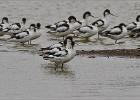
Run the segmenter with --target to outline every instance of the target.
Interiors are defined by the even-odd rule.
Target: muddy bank
[[[140,48],[136,49],[119,49],[105,50],[91,50],[87,51],[83,50],[78,50],[76,51],[77,55],[87,55],[91,58],[94,58],[96,56],[109,56],[107,57],[112,56],[118,56],[127,57],[140,58]]]

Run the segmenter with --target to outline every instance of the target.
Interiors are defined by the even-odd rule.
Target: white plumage
[[[115,28],[111,28],[110,33],[115,35],[116,33],[116,35],[121,33],[122,31],[120,27],[113,27]]]
[[[127,25],[127,29],[130,31],[134,30],[135,29],[140,28],[140,16],[139,14],[136,18],[136,22],[132,22]]]
[[[53,25],[49,25],[45,27],[49,29],[51,29],[47,32],[50,33],[52,35],[59,37],[61,37],[65,38],[63,37],[68,35],[80,27],[82,23],[76,20],[76,17],[72,16],[69,16],[68,21],[68,22],[64,20],[65,21],[62,21],[58,22]]]
[[[99,38],[99,34],[108,28],[110,24],[110,16],[108,15],[111,15],[116,16],[112,14],[109,9],[106,9],[103,13],[103,18],[98,20],[93,23],[94,25],[96,23],[98,27],[99,32],[98,33],[98,40]]]
[[[51,31],[55,31],[57,28],[58,27],[64,24],[65,24],[69,23],[65,20],[61,21],[59,21],[51,25],[48,25],[44,27],[48,29]]]
[[[21,27],[20,23],[14,23],[10,25],[9,28],[11,30],[19,30]]]
[[[29,35],[29,32],[27,31],[23,31],[25,32],[22,32],[18,34],[15,35],[16,40],[17,39],[20,39],[25,37]]]
[[[59,43],[54,44],[48,47],[42,48],[41,47],[40,51],[48,50],[51,50],[58,47],[63,47],[64,46],[63,42],[59,42]]]
[[[128,36],[128,32],[125,24],[123,23],[122,23],[118,26],[116,26],[112,28],[109,30],[102,32],[102,36],[103,35],[112,39],[116,41],[114,42],[117,43],[117,40],[124,38],[127,34]]]
[[[66,36],[69,34],[70,34],[69,25],[67,24],[63,24],[59,26],[57,26],[55,30],[51,30],[47,32],[54,36],[61,37],[65,38],[63,37]]]
[[[40,56],[41,56],[47,52],[53,52],[59,50],[57,49],[61,50],[60,49],[64,48],[64,46],[63,42],[59,42],[59,43],[54,44],[48,47],[42,48],[38,51],[40,51]]]
[[[139,14],[136,18],[136,21],[134,22],[132,22],[127,25],[127,28],[129,32],[129,36],[131,37],[135,37],[139,36],[140,30],[140,16]]]
[[[28,31],[19,32],[21,33],[17,33],[11,37],[13,38],[7,41],[12,42],[18,42],[23,43],[27,42],[31,44],[31,40],[33,40],[39,37],[36,35],[38,35],[37,31],[36,33],[35,24],[31,24],[29,29],[26,30]]]
[[[76,53],[75,52],[74,48],[73,50],[74,43],[72,37],[68,37],[64,40],[63,45],[61,43],[55,44],[49,47],[45,48],[41,48],[40,50],[42,54],[39,55],[44,57],[43,58],[44,60],[48,60],[55,63],[56,64],[56,68],[59,67],[57,66],[62,64],[61,68],[63,71],[63,64],[68,62],[74,58]],[[59,46],[61,47],[58,47]]]
[[[70,27],[66,25],[68,24],[63,24],[55,29],[57,30],[55,31],[60,32],[64,32],[68,30],[69,28]]]
[[[83,20],[80,22],[82,22],[82,26],[85,26],[90,25],[94,22],[96,17],[93,16],[90,11],[86,11],[83,15]]]
[[[79,37],[86,38],[88,38],[92,36],[97,34],[98,32],[98,27],[93,25],[89,26],[83,26],[78,29],[79,35]]]
[[[129,23],[127,26],[127,29],[130,31],[137,27],[138,22],[131,22],[133,23]]]

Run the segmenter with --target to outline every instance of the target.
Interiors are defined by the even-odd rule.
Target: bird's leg
[[[61,70],[64,71],[64,64],[62,62]]]
[[[98,32],[98,34],[98,41],[100,37],[99,34]]]
[[[55,68],[54,68],[55,70],[55,72],[58,66],[57,62],[56,64],[55,62]]]
[[[31,39],[30,41],[30,46],[31,44]]]
[[[28,40],[28,44],[29,46],[29,42]]]
[[[63,35],[63,39],[64,41],[64,37]]]
[[[75,38],[77,36],[75,35],[77,34],[73,33],[74,35]]]
[[[117,44],[117,40],[115,40],[115,44]]]

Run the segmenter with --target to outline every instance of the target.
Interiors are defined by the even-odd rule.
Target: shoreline
[[[103,50],[88,50],[90,51],[86,50],[76,50],[76,54],[79,55],[86,55],[90,57],[88,58],[94,58],[96,56],[105,56],[110,57],[111,55],[111,57],[115,56],[118,57],[116,56],[121,57],[125,57],[136,58],[140,58],[140,48],[136,49],[117,49]]]

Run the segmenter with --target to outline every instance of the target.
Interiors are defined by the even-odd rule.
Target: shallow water
[[[13,100],[18,99],[57,99],[74,99],[83,99],[85,100],[90,99],[119,100],[139,100],[140,96],[140,59],[136,59],[112,57],[108,58],[104,57],[88,58],[88,56],[76,56],[72,61],[65,65],[65,72],[58,71],[54,71],[54,66],[46,61],[39,57],[36,51],[40,46],[46,46],[58,42],[49,38],[53,38],[46,34],[45,29],[43,29],[41,37],[33,42],[36,45],[25,47],[20,46],[14,43],[6,43],[3,41],[1,41],[0,52],[1,56],[0,57],[0,95],[0,100],[7,99]],[[82,18],[83,12],[89,10],[93,12],[96,16],[101,17],[102,11],[107,8],[111,9],[113,13],[120,16],[116,18],[112,17],[112,25],[115,25],[123,21],[127,23],[134,21],[135,17],[139,14],[140,8],[140,0],[126,0],[122,1],[120,0],[116,2],[116,0],[67,0],[25,0],[21,1],[15,0],[5,0],[7,1],[0,0],[0,9],[1,13],[0,17],[8,16],[11,22],[19,21],[23,17],[28,17],[28,24],[36,22],[41,22],[43,26],[62,19],[66,19],[70,15],[74,15],[78,17],[78,18]],[[102,39],[102,41],[95,41],[96,36],[91,39],[91,42],[85,43],[77,42],[76,49],[101,49],[134,48],[140,48],[139,39],[132,39],[126,38],[119,41],[126,42],[122,44],[118,44],[114,45],[114,41],[107,39]]]

